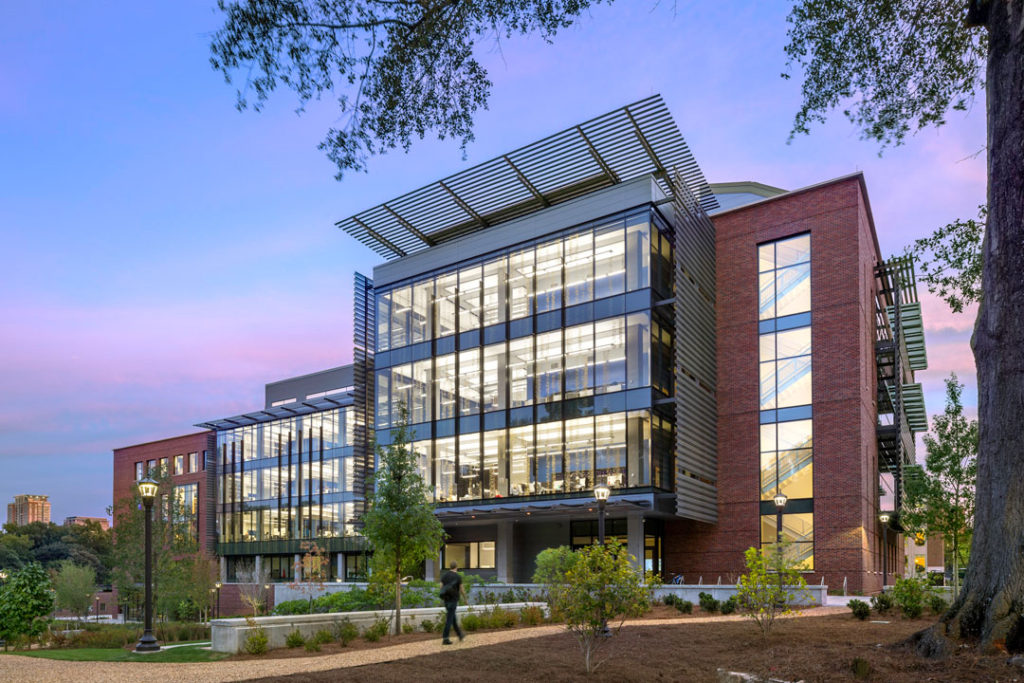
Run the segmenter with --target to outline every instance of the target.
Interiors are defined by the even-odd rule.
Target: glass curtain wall
[[[652,315],[651,301],[671,294],[671,237],[660,234],[664,227],[649,210],[543,241],[378,292],[378,351],[376,381],[376,430],[384,441],[398,419],[397,405],[405,404],[417,435],[433,437],[423,442],[421,469],[438,502],[589,491],[600,481],[615,487],[672,487],[672,424],[651,411],[651,389],[668,397],[672,389],[672,330]]]
[[[789,498],[783,516],[782,538],[789,542],[795,561],[804,569],[813,570],[813,466],[811,301],[810,278],[810,235],[804,234],[760,245],[758,249],[759,279],[759,346],[761,423],[760,432],[760,456],[761,539],[763,547],[773,546],[777,537],[777,518],[771,501],[779,491]]]
[[[336,409],[219,431],[217,435],[219,467],[219,537],[223,542],[260,541],[354,535],[355,502],[354,424],[351,408]]]

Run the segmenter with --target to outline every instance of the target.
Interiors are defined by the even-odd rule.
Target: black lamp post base
[[[159,651],[161,648],[156,638],[148,630],[140,639],[134,650],[136,652],[152,652]]]

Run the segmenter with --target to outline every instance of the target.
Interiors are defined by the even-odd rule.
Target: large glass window
[[[594,257],[593,244],[594,233],[588,230],[565,238],[564,250],[565,274],[565,305],[569,306],[593,300]]]
[[[760,320],[810,311],[810,236],[806,234],[760,245],[758,250],[760,301]]]
[[[411,363],[392,367],[391,382],[391,425],[398,424],[400,418],[399,407],[403,405],[406,411],[410,411],[412,402],[412,390],[413,384]]]
[[[437,419],[448,419],[456,416],[456,357],[454,353],[435,358],[435,378],[434,382],[436,394]]]
[[[647,216],[635,216],[626,220],[626,253],[627,275],[627,290],[632,290],[645,288],[650,286],[650,225]]]
[[[460,416],[480,413],[481,372],[480,363],[480,348],[459,352],[459,375],[458,379],[460,411]]]
[[[595,452],[595,485],[603,483],[612,488],[621,488],[625,486],[626,464],[626,421],[624,413],[607,415],[600,415],[596,417],[594,434]]]
[[[431,421],[431,363],[429,359],[416,362],[412,367],[412,384],[410,392],[411,396],[409,407],[410,422],[414,424]]]
[[[535,462],[535,493],[556,493],[564,490],[562,455],[563,454],[562,426],[561,422],[539,424],[536,427]]]
[[[430,339],[432,327],[432,311],[434,303],[434,283],[431,278],[417,283],[413,287],[413,305],[411,313],[411,343],[419,343]]]
[[[595,374],[594,381],[594,388],[597,393],[615,392],[624,389],[626,385],[626,353],[625,318],[613,318],[595,322],[594,346],[595,344],[594,363]]]
[[[459,332],[466,331],[479,328],[482,308],[481,302],[482,282],[482,269],[480,265],[460,269],[459,274]]]
[[[470,500],[482,498],[481,479],[481,450],[479,433],[472,434],[465,434],[458,437],[458,495],[460,500]]]
[[[505,474],[507,466],[506,453],[506,437],[505,430],[497,430],[483,433],[483,441],[482,493],[484,498],[504,497],[508,495],[508,482]]]
[[[589,323],[565,329],[565,398],[572,398],[591,395],[593,387],[594,340],[593,335],[594,325]]]
[[[556,330],[551,332],[542,334],[536,336],[536,355],[535,370],[536,394],[538,402],[547,402],[561,399],[562,385],[562,330]]]
[[[435,471],[436,501],[441,502],[456,500],[455,476],[456,446],[454,438],[435,439]]]
[[[562,306],[562,240],[558,240],[540,245],[536,249],[536,270],[535,279],[536,297],[535,297],[537,312],[544,312],[554,310]]]
[[[528,337],[510,341],[508,345],[509,352],[508,361],[509,401],[512,408],[524,406],[533,404],[533,386],[534,373],[533,358],[533,338]]]
[[[791,562],[800,569],[804,571],[812,571],[814,567],[814,546],[813,513],[800,513],[796,514],[782,514],[782,538],[784,542],[788,542],[786,551]],[[763,552],[776,552],[775,546],[778,535],[777,515],[761,515],[761,544]]]
[[[382,370],[376,372],[376,385],[375,389],[376,409],[376,427],[379,429],[387,429],[390,425],[390,397],[389,393],[390,381],[390,370]]]
[[[626,339],[627,343],[627,386],[631,389],[650,385],[650,360],[651,340],[650,313],[635,313],[628,316],[627,321]]]
[[[456,307],[458,287],[458,276],[455,272],[437,277],[435,283],[436,290],[435,299],[436,329],[435,334],[438,338],[453,334],[456,329]]]
[[[483,274],[483,325],[486,326],[506,321],[506,286],[507,260],[504,256],[497,259],[490,261],[484,265]]]
[[[811,420],[794,421],[761,425],[761,500],[771,500],[778,490],[792,499],[812,498],[813,492],[813,441]]]
[[[395,289],[391,293],[391,348],[397,348],[407,345],[410,339],[412,314],[412,289],[409,285]]]
[[[383,292],[378,294],[376,298],[377,302],[376,314],[377,328],[377,351],[387,351],[390,347],[390,337],[389,333],[390,313],[390,306],[391,296],[390,292]]]
[[[534,248],[530,247],[524,250],[512,253],[509,258],[509,265],[508,288],[510,297],[509,304],[510,319],[518,319],[532,314],[534,290],[533,286],[534,268]]]
[[[566,420],[565,425],[565,437],[568,491],[585,491],[593,488],[592,474],[593,470],[594,418],[588,417],[574,420]]]
[[[534,437],[534,426],[529,426],[508,429],[508,450],[510,478],[510,494],[514,496],[528,495],[533,492],[533,484],[534,478],[532,469]]]
[[[504,409],[506,405],[505,397],[506,393],[506,364],[507,354],[505,342],[484,347],[483,370],[483,408],[485,412]]]
[[[624,292],[626,282],[624,226],[622,220],[611,225],[599,228],[595,231],[594,240],[594,298],[598,299]]]
[[[446,567],[452,561],[456,562],[460,569],[493,569],[495,565],[495,541],[483,541],[481,542],[449,543],[444,546],[443,557],[443,563]]]

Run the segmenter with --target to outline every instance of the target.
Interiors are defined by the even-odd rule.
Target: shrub
[[[893,605],[892,597],[888,593],[882,592],[870,598],[871,607],[880,614],[885,614]]]
[[[275,607],[273,611],[273,615],[297,615],[309,613],[309,601],[300,599],[280,602]]]
[[[709,593],[701,592],[699,594],[699,603],[702,610],[710,613],[714,613],[718,611],[720,607],[720,602]]]
[[[510,628],[515,626],[517,621],[517,615],[513,612],[500,607],[496,607],[487,614],[487,621],[490,628]]]
[[[863,601],[854,599],[849,601],[848,605],[850,608],[854,617],[860,620],[866,620],[870,615],[870,608],[868,604]]]
[[[389,623],[387,619],[379,619],[364,631],[363,637],[370,642],[378,642],[382,637],[388,633],[389,629]]]
[[[296,629],[287,635],[285,643],[288,648],[296,648],[305,645],[306,640],[299,631],[300,630]]]
[[[269,639],[262,627],[257,627],[250,631],[244,643],[244,649],[248,654],[255,655],[262,655],[267,653],[269,649]]]
[[[746,573],[740,577],[737,586],[737,597],[747,616],[753,620],[760,630],[763,639],[767,639],[777,617],[791,612],[790,602],[798,603],[809,600],[805,581],[799,570],[795,554],[788,551],[788,545],[784,542],[772,549],[764,551],[753,546],[745,551]]]
[[[896,580],[892,593],[894,603],[898,606],[904,617],[914,619],[920,617],[923,610],[925,597],[925,586],[922,580],[911,578],[901,578]]]
[[[407,622],[402,625],[402,630],[404,634],[409,634],[414,633],[416,629],[414,625],[409,622]]]
[[[321,644],[313,639],[309,639],[311,640],[306,641],[304,647],[307,652],[317,652],[321,651]]]
[[[929,606],[932,612],[937,615],[943,614],[948,609],[949,605],[947,601],[940,595],[932,593],[927,598]]]
[[[432,633],[437,631],[441,625],[439,622],[435,622],[429,619],[423,619],[420,625],[422,630],[427,633]]]
[[[720,608],[722,614],[726,615],[734,613],[738,607],[738,600],[735,595],[729,597],[727,600],[721,603]]]
[[[332,642],[334,639],[333,634],[329,631],[325,629],[322,629],[317,631],[311,639],[311,641],[315,642],[318,644],[326,644]]]
[[[358,628],[347,618],[334,623],[334,635],[336,640],[343,646],[347,646],[349,642],[355,640],[359,634]]]
[[[542,608],[538,606],[528,606],[520,609],[519,619],[522,624],[530,626],[534,626],[542,624],[544,621],[544,613]]]
[[[462,629],[467,632],[472,632],[485,627],[484,623],[481,617],[477,614],[469,613],[462,618],[461,625]]]
[[[676,601],[674,605],[677,610],[682,613],[687,614],[691,614],[693,610],[693,602],[686,600],[680,600],[682,599]]]

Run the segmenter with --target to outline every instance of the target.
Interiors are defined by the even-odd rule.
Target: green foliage
[[[870,678],[872,674],[872,668],[867,660],[857,657],[851,663],[850,670],[856,680],[866,680]]]
[[[92,603],[92,598],[96,585],[96,579],[95,570],[90,566],[79,566],[68,560],[63,560],[53,578],[53,585],[57,607],[67,610],[77,615],[86,615]]]
[[[300,599],[296,600],[283,601],[275,605],[273,614],[278,616],[308,614],[309,612],[309,601]]]
[[[396,594],[395,617],[395,629],[400,629],[402,596],[401,577],[416,573],[423,562],[436,556],[444,538],[443,526],[434,514],[429,490],[419,471],[418,460],[409,443],[408,412],[404,404],[400,403],[398,409],[400,416],[396,427],[392,432],[392,445],[377,448],[377,466],[373,478],[373,489],[367,496],[368,510],[363,517],[363,534],[374,551],[371,561],[374,576],[390,577]]]
[[[791,135],[808,132],[813,122],[824,122],[827,111],[842,106],[844,115],[861,130],[863,137],[885,144],[901,145],[907,134],[925,127],[942,125],[949,110],[965,110],[982,84],[987,47],[987,35],[963,21],[966,5],[962,0],[938,0],[926,5],[910,0],[887,0],[880,2],[861,2],[854,0],[798,0],[788,17],[790,42],[785,49],[789,67],[798,66],[804,71],[802,106],[796,116]]]
[[[520,609],[519,617],[521,624],[529,626],[534,626],[542,624],[545,620],[543,609],[538,606],[527,606]]]
[[[631,557],[625,547],[615,542],[606,546],[594,545],[575,551],[576,558],[561,578],[556,572],[550,575],[556,582],[547,585],[552,612],[564,620],[567,628],[576,636],[584,657],[586,671],[590,674],[600,663],[595,661],[595,654],[608,639],[601,635],[604,625],[619,619],[618,629],[626,617],[641,615],[650,608],[652,587],[656,581],[651,574],[641,578],[633,566]]]
[[[389,623],[387,619],[379,619],[370,626],[365,629],[363,636],[368,642],[378,642],[383,636],[387,635],[389,628]]]
[[[44,569],[57,570],[62,562],[69,560],[77,565],[90,567],[95,571],[97,583],[108,583],[111,563],[111,532],[101,528],[98,522],[94,522],[66,527],[50,523],[35,522],[22,526],[10,524],[4,526],[5,533],[0,534],[0,569],[10,572],[21,568],[34,561],[42,565]]]
[[[481,615],[474,613],[469,613],[464,615],[461,621],[461,626],[464,631],[469,632],[473,632],[481,629],[485,627]]]
[[[684,614],[691,614],[693,610],[693,604],[691,601],[678,599],[674,604],[675,608],[680,612]]]
[[[923,610],[927,590],[925,584],[922,580],[914,578],[898,578],[892,590],[893,601],[905,617],[913,619],[919,617]]]
[[[415,632],[416,628],[412,623],[408,622],[402,624],[402,630],[403,634],[410,634]]]
[[[711,594],[704,592],[700,592],[698,596],[701,609],[706,612],[713,613],[718,612],[720,607],[720,601],[714,598]]]
[[[953,373],[946,381],[946,405],[944,413],[933,418],[932,431],[924,437],[927,454],[924,470],[917,468],[908,471],[906,478],[906,498],[900,520],[906,528],[930,535],[940,535],[953,560],[954,568],[954,597],[959,585],[959,568],[967,563],[974,525],[975,499],[979,437],[978,421],[965,418],[961,399],[963,388]]]
[[[269,639],[264,629],[256,623],[255,619],[251,617],[246,617],[246,621],[250,629],[243,646],[246,653],[253,655],[262,655],[267,653],[269,649]]]
[[[854,617],[860,620],[866,620],[870,615],[870,608],[868,604],[863,601],[854,599],[849,601],[848,605]]]
[[[335,639],[331,631],[324,629],[318,630],[312,637],[310,640],[318,644],[325,644],[330,643]]]
[[[533,583],[547,585],[559,585],[565,583],[567,573],[574,567],[578,557],[568,545],[554,548],[547,548],[538,554],[535,561],[536,567],[533,577]]]
[[[305,646],[306,640],[297,628],[290,633],[286,637],[285,643],[287,648],[295,648]]]
[[[305,641],[304,647],[307,652],[321,652],[321,644],[313,639]]]
[[[435,622],[429,619],[423,619],[420,624],[422,630],[427,633],[433,633],[438,631],[442,626],[440,622]]]
[[[763,638],[767,638],[778,616],[791,613],[790,603],[808,599],[806,584],[784,542],[762,551],[757,548],[748,548],[745,554],[747,572],[740,577],[737,586],[738,602],[760,629]]]
[[[949,607],[949,603],[941,596],[931,592],[927,597],[928,604],[933,614],[938,615],[944,614]]]
[[[346,646],[358,637],[359,633],[358,628],[347,618],[334,623],[334,637],[342,646]]]
[[[891,594],[884,592],[879,593],[870,598],[871,607],[880,614],[886,614],[893,606],[893,600]]]
[[[734,595],[721,602],[720,606],[720,610],[723,615],[728,615],[733,613],[739,608],[738,598]]]
[[[46,628],[46,617],[53,609],[53,599],[50,592],[51,582],[45,570],[38,563],[32,562],[23,568],[13,572],[0,587],[0,638],[9,641],[22,636],[30,638],[40,635]]]
[[[251,0],[218,0],[224,23],[211,39],[211,65],[230,83],[240,73],[244,86],[237,90],[236,107],[259,111],[274,90],[281,84],[295,92],[301,113],[308,101],[335,95],[345,124],[329,130],[320,145],[337,167],[339,180],[344,171],[365,169],[368,157],[397,148],[408,150],[413,140],[434,132],[440,139],[458,138],[464,147],[472,138],[473,114],[486,106],[491,85],[486,69],[473,57],[476,40],[536,34],[548,41],[599,0],[575,0],[571,2],[494,2],[470,0],[455,3],[409,2],[353,2],[301,0],[293,2],[258,2]]]
[[[919,279],[926,284],[929,291],[944,300],[953,312],[962,313],[965,306],[980,302],[982,297],[982,242],[987,221],[987,205],[979,205],[977,219],[956,220],[934,231],[931,236],[918,239],[904,251],[915,259],[919,272]]]

